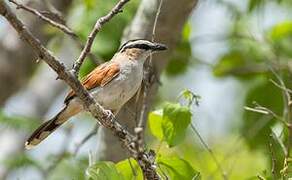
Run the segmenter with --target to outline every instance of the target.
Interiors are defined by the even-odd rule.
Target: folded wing
[[[84,89],[90,90],[97,87],[102,87],[109,83],[112,80],[117,76],[119,75],[120,71],[120,69],[119,64],[118,64],[114,62],[107,62],[97,67],[82,80],[82,85],[86,88]],[[65,104],[68,104],[70,100],[76,96],[75,92],[72,90],[71,90],[66,97],[64,101]]]

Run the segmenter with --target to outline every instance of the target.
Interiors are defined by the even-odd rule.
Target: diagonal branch
[[[31,33],[16,16],[10,9],[4,1],[0,0],[0,14],[10,23],[20,36],[22,40],[28,43],[38,55],[40,59],[42,59],[58,74],[59,78],[65,81],[75,92],[82,102],[83,106],[105,127],[112,131],[115,136],[117,136],[122,143],[127,149],[130,153],[138,162],[140,166],[144,173],[145,179],[159,179],[159,177],[155,170],[153,159],[155,155],[151,152],[143,151],[143,156],[137,157],[137,153],[132,142],[133,142],[133,135],[122,127],[115,119],[114,115],[112,113],[108,113],[104,108],[95,101],[85,88],[81,85],[80,81],[76,78],[72,72],[67,70],[64,65],[60,63],[59,59],[51,54]],[[121,6],[121,2],[126,2],[122,0],[117,4]],[[116,8],[116,11],[119,11],[119,8]],[[108,14],[114,14],[113,12]],[[99,31],[101,27],[100,24]]]
[[[80,55],[76,61],[73,67],[73,71],[76,76],[78,76],[79,72],[79,70],[88,53],[90,52],[95,38],[97,34],[101,29],[101,28],[104,24],[108,22],[117,14],[123,11],[122,10],[122,9],[125,4],[131,0],[120,0],[113,8],[108,14],[102,17],[97,20],[95,25],[93,29],[89,35],[87,39],[86,43]]]

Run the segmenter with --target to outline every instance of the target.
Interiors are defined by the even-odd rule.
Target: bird
[[[133,39],[124,43],[114,55],[111,60],[98,66],[80,81],[85,89],[89,91],[89,92],[98,103],[106,109],[111,111],[113,114],[117,114],[126,102],[133,97],[140,87],[143,79],[143,66],[145,61],[152,53],[160,51],[166,50],[167,46],[163,44],[144,39]],[[70,90],[65,98],[63,108],[51,119],[43,123],[40,127],[35,130],[25,143],[25,149],[31,149],[39,144],[69,119],[81,112],[85,111],[81,101],[73,90]]]

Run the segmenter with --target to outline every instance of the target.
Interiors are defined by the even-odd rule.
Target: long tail
[[[69,114],[67,110],[68,109],[67,107],[69,106],[65,106],[55,117],[48,121],[44,123],[32,133],[32,134],[28,139],[25,144],[25,148],[27,149],[31,149],[40,143],[46,138],[59,127],[65,122],[72,116],[72,113],[69,117]]]

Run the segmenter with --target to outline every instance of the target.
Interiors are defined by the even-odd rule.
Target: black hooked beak
[[[163,44],[159,43],[153,43],[153,46],[151,47],[152,51],[160,51],[167,50],[167,46]]]

